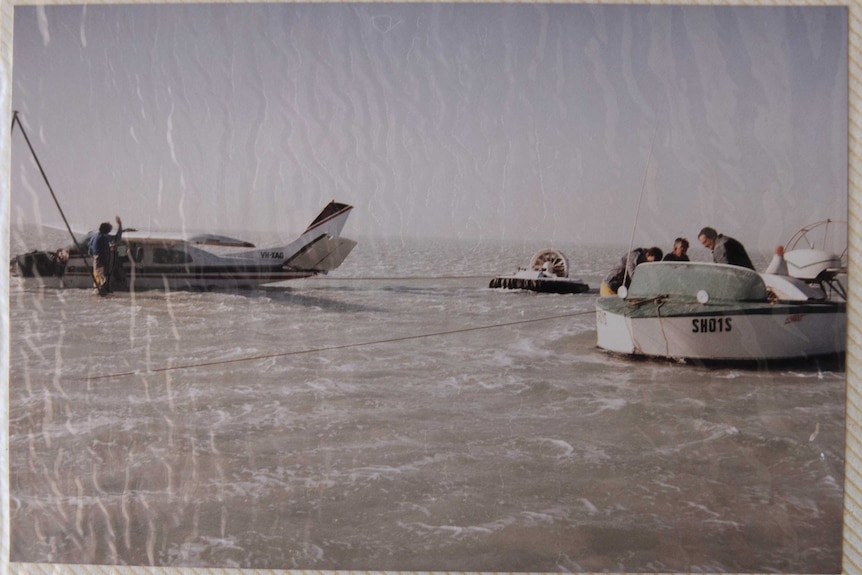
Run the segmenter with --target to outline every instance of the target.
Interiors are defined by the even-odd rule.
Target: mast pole
[[[39,170],[68,231],[86,266],[90,272],[90,275],[95,278],[93,269],[88,259],[85,251],[79,243],[70,226],[37,155],[33,147],[21,121],[17,109],[13,113],[11,130],[17,124],[27,144],[33,158]],[[103,288],[99,287],[100,295]]]
[[[635,233],[639,217],[650,165],[655,141],[659,125],[660,116],[656,116],[656,121],[651,139],[647,162],[638,201],[634,224],[632,230],[628,251],[625,256],[626,262],[623,283],[624,286],[628,273],[628,264],[630,255],[632,250]],[[665,109],[663,105],[662,112]]]

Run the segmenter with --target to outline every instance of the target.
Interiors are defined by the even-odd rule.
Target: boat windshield
[[[627,297],[632,298],[646,298],[665,295],[696,298],[699,291],[705,290],[711,300],[754,301],[763,301],[767,299],[767,292],[765,284],[757,272],[743,267],[720,264],[693,262],[653,262],[639,265],[636,269]]]

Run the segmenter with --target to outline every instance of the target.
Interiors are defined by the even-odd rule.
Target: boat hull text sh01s
[[[221,235],[205,234],[186,237],[164,233],[146,233],[129,230],[124,232],[115,250],[110,286],[112,291],[152,289],[247,289],[270,283],[324,274],[338,267],[357,243],[339,235],[353,206],[331,201],[299,237],[288,245],[261,249],[251,243]],[[91,257],[85,252],[90,241],[88,236],[73,246],[53,251],[40,251],[14,256],[12,263],[13,272],[27,281],[37,282],[47,287],[93,288]]]
[[[802,278],[782,273],[760,273],[741,267],[721,264],[686,262],[658,262],[641,264],[636,270],[630,288],[619,297],[601,297],[596,301],[597,343],[600,348],[617,353],[660,358],[735,361],[789,360],[843,354],[846,349],[846,307],[843,288],[835,276],[842,271],[839,258],[818,250],[801,250],[785,254],[791,269],[806,269],[811,277]]]

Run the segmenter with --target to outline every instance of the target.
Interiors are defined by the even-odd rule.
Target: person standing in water
[[[94,285],[100,295],[105,295],[110,291],[109,286],[109,280],[111,271],[111,263],[113,254],[116,244],[121,238],[123,230],[120,216],[115,217],[118,228],[117,233],[112,236],[111,232],[113,228],[109,222],[103,222],[99,228],[99,232],[90,239],[89,246],[90,254],[94,256],[93,269]]]

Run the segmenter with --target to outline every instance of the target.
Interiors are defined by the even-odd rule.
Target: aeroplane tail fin
[[[355,241],[345,238],[321,235],[285,261],[283,266],[301,270],[311,270],[317,272],[327,272],[339,267],[356,244]]]
[[[353,207],[347,204],[331,201],[323,209],[304,232],[294,243],[295,248],[290,256],[285,260],[283,266],[299,270],[306,270],[325,273],[338,267],[344,260],[356,244],[353,240],[340,237],[341,232]]]
[[[334,237],[338,237],[346,222],[348,216],[353,207],[343,203],[336,202],[333,200],[323,208],[320,213],[308,227],[303,235],[314,232],[327,234]]]

